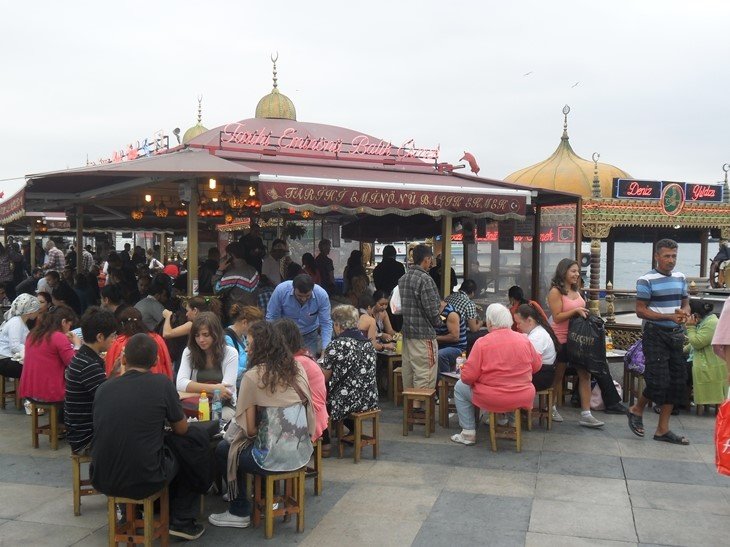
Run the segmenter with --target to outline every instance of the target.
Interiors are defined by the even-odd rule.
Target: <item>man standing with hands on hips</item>
[[[673,407],[684,402],[687,376],[687,364],[683,354],[684,336],[684,325],[690,314],[687,286],[684,274],[673,271],[676,264],[678,244],[670,239],[662,239],[656,243],[654,258],[657,266],[637,280],[636,314],[643,320],[643,332],[642,339],[645,358],[645,369],[644,376],[646,387],[635,405],[628,409],[628,422],[633,434],[644,437],[643,414],[646,404],[652,402],[661,407],[658,423],[653,440],[682,445],[690,444],[687,438],[676,434],[670,430],[669,423]]]

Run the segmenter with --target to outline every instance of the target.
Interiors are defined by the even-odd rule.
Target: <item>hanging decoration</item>
[[[166,218],[168,215],[169,211],[167,207],[164,202],[164,198],[161,198],[159,204],[155,207],[154,212],[155,216],[159,218]]]

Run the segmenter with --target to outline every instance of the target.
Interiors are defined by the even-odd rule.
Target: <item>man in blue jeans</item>
[[[467,345],[466,322],[454,308],[452,305],[441,299],[440,304],[440,312],[443,322],[442,326],[435,327],[438,346],[438,369],[439,373],[448,372],[453,372],[456,360],[462,352],[466,351]]]

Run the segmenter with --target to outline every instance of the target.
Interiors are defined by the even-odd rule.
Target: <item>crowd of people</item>
[[[141,498],[169,483],[171,499],[170,533],[186,539],[197,539],[204,531],[196,519],[196,495],[207,491],[211,483],[208,461],[210,439],[225,430],[215,452],[218,472],[226,478],[228,511],[208,516],[212,525],[244,528],[250,525],[250,509],[243,474],[299,468],[309,460],[313,443],[321,439],[324,457],[330,454],[329,419],[351,427],[350,414],[378,408],[377,353],[396,350],[395,338],[402,336],[402,386],[435,388],[439,373],[460,372],[453,394],[461,431],[450,440],[467,445],[476,444],[476,408],[499,414],[532,407],[536,392],[562,383],[565,372],[572,367],[579,377],[580,426],[603,427],[590,408],[592,377],[601,389],[605,412],[627,414],[630,430],[643,437],[643,409],[652,401],[661,411],[654,439],[682,445],[690,441],[668,429],[672,409],[685,401],[689,353],[696,402],[716,405],[727,396],[729,353],[719,358],[710,345],[730,345],[730,306],[726,306],[719,321],[707,303],[689,304],[684,276],[674,271],[677,243],[663,239],[656,246],[657,267],[637,281],[637,313],[645,322],[646,390],[631,409],[623,407],[609,372],[569,360],[566,349],[573,320],[590,315],[580,290],[578,262],[566,258],[558,264],[546,302],[550,317],[516,285],[508,290],[509,303],[493,303],[481,314],[474,301],[480,290],[473,280],[464,279],[458,289],[443,299],[433,275],[434,257],[430,245],[415,245],[410,268],[397,261],[394,247],[388,245],[370,277],[358,250],[350,255],[339,292],[328,240],[321,240],[317,257],[303,255],[300,265],[289,258],[286,240],[276,239],[269,254],[254,229],[222,253],[214,248],[200,267],[201,288],[212,294],[183,299],[179,265],[164,264],[142,248],[111,253],[99,264],[87,248],[69,257],[48,240],[43,266],[18,283],[0,331],[0,374],[20,379],[19,395],[29,400],[60,404],[72,452],[92,455],[94,486],[108,495]],[[221,414],[209,422],[188,423],[184,401],[220,397]],[[554,406],[553,419],[563,420]]]

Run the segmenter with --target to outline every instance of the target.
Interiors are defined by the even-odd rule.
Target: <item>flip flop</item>
[[[644,417],[633,414],[629,409],[627,412],[628,424],[632,432],[636,435],[640,437],[644,437],[645,431],[644,433],[643,418]]]
[[[668,443],[681,445],[685,446],[690,444],[689,440],[686,437],[680,436],[671,431],[667,431],[664,435],[654,435],[653,439],[656,441],[668,442]]]

